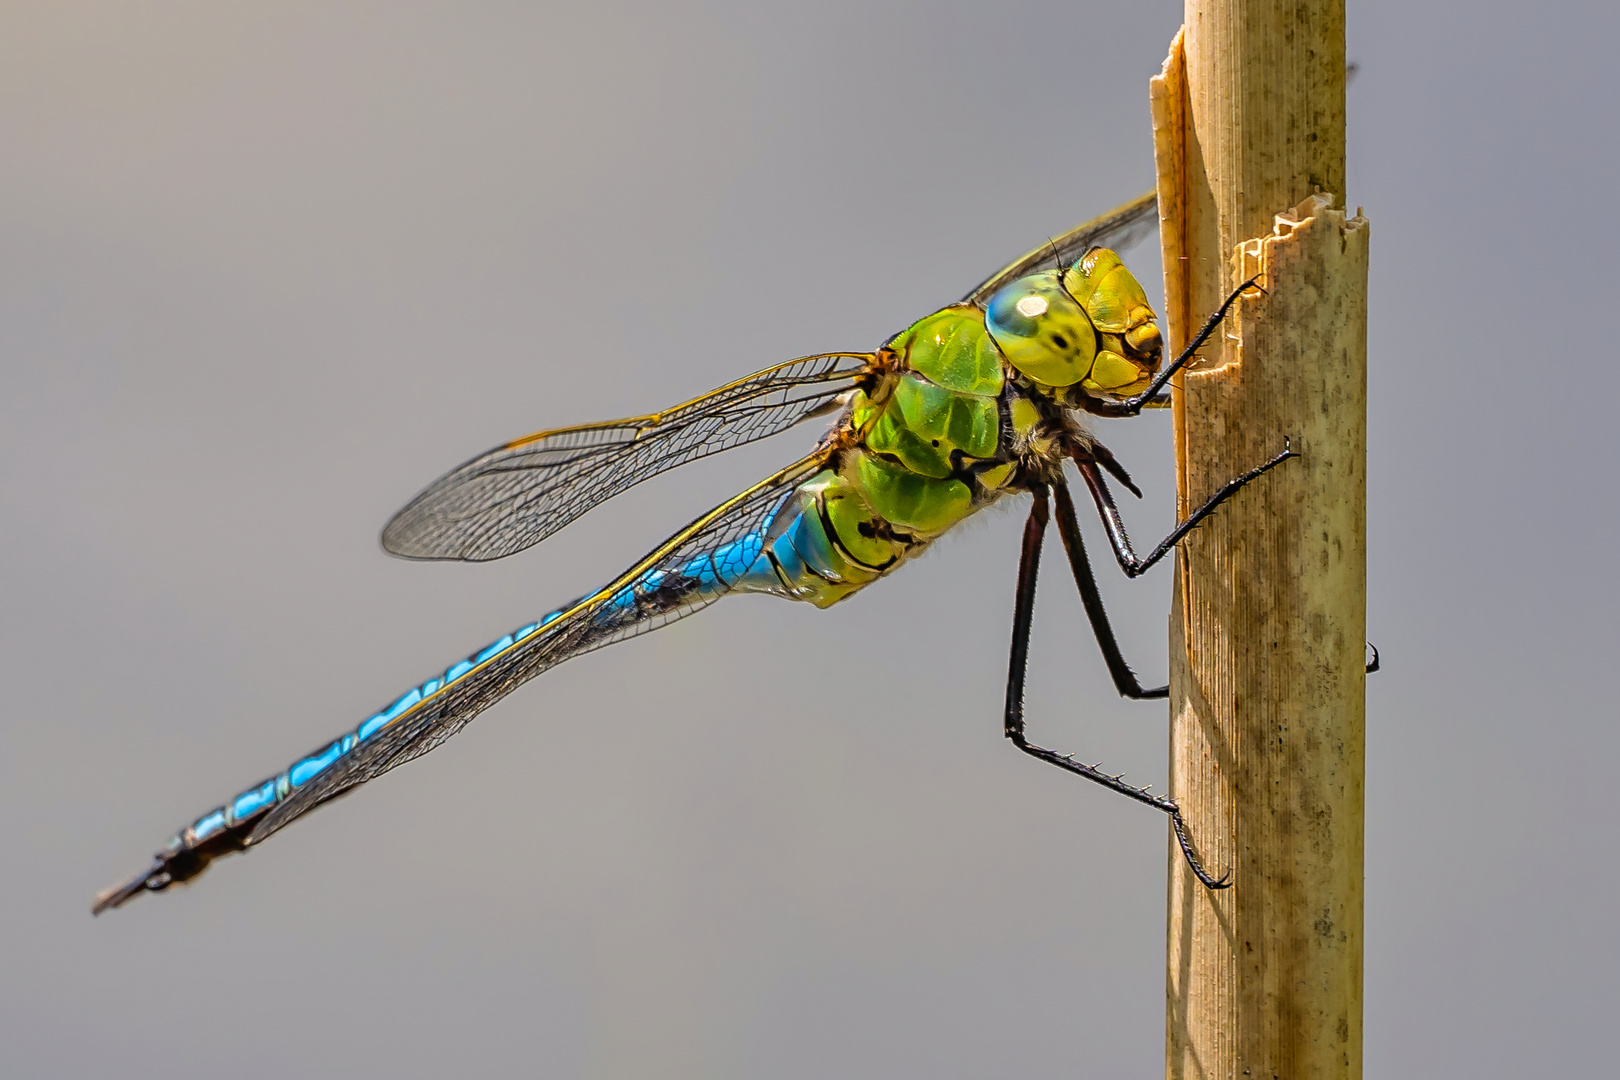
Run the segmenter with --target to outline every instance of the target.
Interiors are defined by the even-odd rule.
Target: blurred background
[[[830,611],[750,597],[566,665],[515,693],[447,746],[180,889],[92,921],[87,905],[184,823],[356,722],[446,664],[616,573],[673,529],[809,446],[810,428],[663,476],[522,556],[491,565],[415,565],[383,556],[377,530],[423,484],[479,450],[534,429],[655,409],[797,354],[871,347],[1039,241],[1145,190],[1153,178],[1146,88],[1182,15],[1177,2],[941,4],[83,3],[0,4],[0,863],[0,1070],[9,1076],[1150,1077],[1162,1070],[1166,827],[1163,817],[1026,759],[1006,745],[999,720],[1022,508],[984,515],[873,591]],[[1602,1072],[1617,1004],[1616,851],[1606,790],[1620,732],[1605,676],[1617,650],[1615,346],[1604,318],[1616,286],[1616,7],[1594,3],[1427,5],[1351,0],[1350,201],[1372,220],[1369,633],[1385,657],[1368,690],[1366,1057],[1368,1076],[1592,1075]],[[1041,740],[1163,786],[1165,708],[1116,699],[1069,584],[1049,567],[1032,656],[1028,715]],[[1125,511],[1138,538],[1162,536],[1174,515],[1169,418],[1156,414],[1099,428],[1148,493]],[[1099,567],[1127,653],[1148,681],[1164,677],[1169,566],[1131,584]],[[1144,244],[1126,258],[1157,296],[1157,251]]]

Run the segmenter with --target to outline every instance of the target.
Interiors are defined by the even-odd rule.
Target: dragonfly
[[[677,466],[783,432],[816,416],[834,419],[810,452],[693,520],[608,584],[513,631],[417,685],[345,733],[186,825],[136,875],[96,896],[94,914],[195,879],[217,858],[254,847],[310,811],[441,745],[518,686],[563,661],[669,624],[732,594],[764,593],[827,608],[892,573],[965,518],[1002,499],[1027,494],[1032,502],[1022,539],[1003,722],[1005,735],[1020,751],[1167,814],[1188,866],[1209,889],[1229,884],[1203,867],[1176,803],[1076,758],[1031,743],[1024,732],[1023,690],[1039,560],[1049,521],[1053,515],[1084,608],[1115,687],[1127,699],[1165,698],[1167,687],[1143,687],[1114,637],[1082,539],[1063,468],[1075,467],[1101,518],[1118,565],[1132,579],[1159,562],[1189,530],[1254,479],[1295,456],[1290,447],[1231,480],[1140,558],[1127,535],[1108,480],[1142,497],[1127,471],[1085,425],[1086,416],[1125,417],[1168,405],[1167,382],[1194,356],[1250,281],[1232,292],[1179,354],[1166,364],[1157,319],[1142,287],[1116,253],[1157,230],[1157,204],[1151,192],[1026,253],[950,304],[911,324],[872,352],[827,352],[770,367],[659,413],[531,433],[474,458],[429,485],[388,522],[380,537],[386,551],[408,559],[490,561],[530,548],[616,494]]]

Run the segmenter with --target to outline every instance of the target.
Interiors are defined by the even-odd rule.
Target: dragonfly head
[[[1068,268],[1032,274],[1008,284],[993,295],[986,308],[986,325],[993,339],[1012,367],[1037,382],[1054,387],[1074,386],[1094,397],[1128,396],[1144,388],[1160,365],[1162,343],[1154,312],[1141,286],[1113,251],[1096,247]]]

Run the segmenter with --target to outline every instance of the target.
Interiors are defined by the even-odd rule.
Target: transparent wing
[[[308,811],[442,744],[481,712],[527,680],[565,660],[670,623],[704,607],[727,594],[759,559],[774,517],[798,485],[821,469],[831,453],[820,449],[719,506],[688,525],[605,588],[585,598],[522,639],[369,734],[259,819],[246,839],[248,845],[259,843]]]
[[[430,485],[392,518],[381,535],[385,550],[407,558],[482,561],[500,558],[534,545],[602,502],[667,469],[778,433],[833,406],[837,397],[858,383],[872,358],[870,354],[827,353],[768,368],[681,405],[651,415],[541,432],[508,443],[464,464]]]
[[[1039,269],[1044,264],[1069,264],[1095,246],[1124,249],[1156,232],[1158,226],[1156,192],[1149,192],[1034,249],[987,279],[964,297],[964,301],[983,306],[994,293],[1004,285]]]

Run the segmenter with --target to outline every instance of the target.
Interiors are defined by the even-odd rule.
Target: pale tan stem
[[[1232,872],[1233,888],[1211,893],[1192,878],[1173,843],[1168,917],[1167,1076],[1357,1080],[1361,1075],[1365,555],[1366,221],[1331,208],[1344,183],[1344,10],[1342,0],[1261,4],[1227,0],[1187,0],[1185,27],[1152,90],[1170,345],[1177,348],[1232,285],[1259,272],[1267,293],[1241,301],[1219,337],[1173,389],[1180,501],[1183,514],[1230,478],[1275,455],[1288,439],[1300,455],[1243,490],[1180,545],[1171,624],[1171,792],[1209,869]]]

